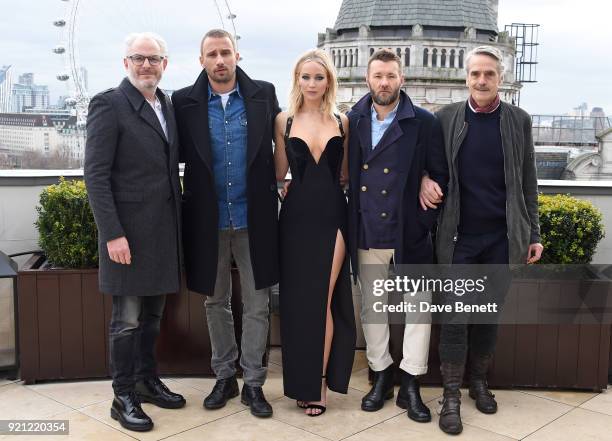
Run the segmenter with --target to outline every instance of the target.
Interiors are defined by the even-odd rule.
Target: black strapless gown
[[[343,136],[334,136],[327,143],[318,163],[314,159],[308,146],[301,138],[288,137],[291,121],[289,121],[285,140],[286,152],[292,175],[292,181],[280,211],[280,314],[284,391],[285,395],[294,399],[308,401],[318,401],[321,397],[321,377],[323,370],[323,363],[327,299],[332,263],[337,232],[341,232],[346,244],[347,232],[347,202],[339,182],[343,151]],[[328,389],[342,393],[347,392],[353,361],[356,338],[355,323],[347,252],[335,286],[331,307],[334,326],[334,334],[326,373]]]

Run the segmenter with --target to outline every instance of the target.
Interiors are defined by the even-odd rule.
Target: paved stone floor
[[[263,390],[275,409],[271,419],[256,419],[236,397],[220,410],[208,411],[202,408],[203,397],[211,390],[215,380],[208,378],[170,378],[165,380],[171,389],[183,394],[187,400],[187,406],[179,410],[164,410],[145,403],[142,408],[155,420],[154,431],[141,434],[123,429],[108,416],[112,395],[110,381],[57,382],[26,386],[21,383],[0,379],[0,419],[66,419],[70,421],[70,436],[0,436],[12,441],[53,439],[98,440],[102,441],[139,439],[143,440],[266,441],[305,441],[344,440],[357,441],[446,440],[455,439],[495,441],[499,440],[560,441],[612,440],[612,387],[603,393],[543,391],[529,390],[495,391],[500,407],[496,415],[480,414],[465,392],[462,408],[464,431],[459,437],[451,437],[438,430],[437,413],[441,389],[433,387],[423,388],[423,397],[435,417],[432,423],[421,424],[410,421],[404,411],[390,402],[380,411],[372,413],[362,412],[359,407],[362,395],[369,389],[365,356],[362,351],[357,353],[348,395],[328,393],[328,412],[317,418],[306,417],[293,401],[283,397],[280,350],[272,349],[268,379]]]

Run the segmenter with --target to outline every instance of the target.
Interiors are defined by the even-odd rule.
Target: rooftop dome
[[[448,27],[457,27],[461,28],[472,27],[478,30],[497,32],[497,17],[490,0],[343,0],[334,28],[337,31],[357,28],[361,25],[376,27],[391,26],[395,27],[412,26],[418,24],[425,26]]]

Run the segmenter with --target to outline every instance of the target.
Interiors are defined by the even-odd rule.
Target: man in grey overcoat
[[[157,87],[167,64],[167,49],[163,38],[151,33],[128,35],[124,61],[127,77],[118,86],[98,94],[90,102],[87,129],[88,135],[85,152],[84,176],[99,235],[99,273],[100,291],[113,296],[110,329],[110,358],[114,395],[110,416],[127,429],[138,431],[152,430],[153,423],[140,406],[140,402],[149,402],[164,408],[178,408],[186,405],[183,397],[170,391],[158,378],[154,351],[167,294],[178,292],[180,287],[179,212],[180,207],[178,163],[178,139],[171,101],[167,95]]]

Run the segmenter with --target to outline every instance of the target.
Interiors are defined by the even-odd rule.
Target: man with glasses
[[[110,415],[128,430],[147,431],[153,429],[153,422],[141,408],[140,402],[148,402],[163,408],[180,408],[186,404],[183,397],[170,391],[157,376],[154,351],[165,303],[165,295],[178,292],[180,287],[179,212],[180,206],[178,164],[178,138],[170,99],[157,87],[168,63],[166,45],[162,38],[152,33],[128,35],[124,63],[127,76],[118,87],[98,94],[91,100],[87,124],[88,137],[85,152],[84,176],[99,235],[99,277],[100,291],[113,296],[109,340],[114,396]]]

